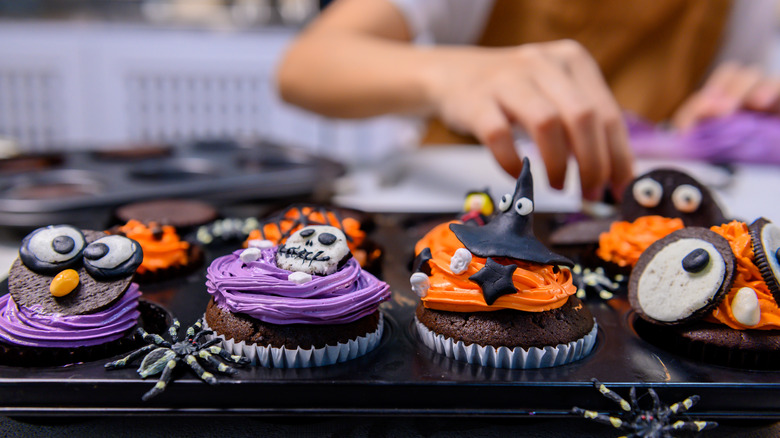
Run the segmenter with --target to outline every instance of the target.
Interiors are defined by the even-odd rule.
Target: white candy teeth
[[[731,303],[732,312],[736,320],[740,323],[746,326],[754,326],[758,324],[761,316],[758,298],[756,292],[752,289],[748,287],[744,287],[739,289]]]
[[[410,278],[410,282],[412,291],[421,298],[424,298],[427,294],[428,290],[430,286],[430,282],[427,275],[421,272],[417,272],[412,274]]]

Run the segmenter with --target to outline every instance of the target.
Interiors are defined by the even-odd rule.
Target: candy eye
[[[526,197],[523,197],[518,200],[515,205],[515,209],[518,214],[522,216],[525,216],[533,212],[533,201]]]
[[[650,178],[643,178],[635,183],[632,190],[635,200],[644,207],[649,208],[656,207],[660,202],[663,193],[663,189],[660,183]]]
[[[512,198],[512,194],[506,194],[504,195],[503,195],[499,203],[499,208],[502,212],[506,212],[511,206]]]
[[[19,252],[22,261],[31,271],[44,275],[53,275],[64,269],[71,268],[81,263],[81,256],[86,244],[84,236],[80,230],[68,225],[58,225],[37,229],[23,239]]]
[[[143,259],[142,249],[137,242],[120,235],[110,235],[99,239],[89,244],[84,251],[84,267],[94,279],[104,280],[131,275],[141,263]]]
[[[691,185],[684,184],[677,187],[672,194],[672,202],[677,210],[684,213],[691,213],[697,210],[701,204],[702,194],[699,189]]]

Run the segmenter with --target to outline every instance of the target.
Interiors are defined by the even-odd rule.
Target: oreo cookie
[[[780,303],[780,227],[765,218],[759,218],[749,226],[750,235],[755,257],[754,261],[774,298],[776,303]]]
[[[642,254],[632,272],[629,282],[628,296],[632,307],[640,317],[654,323],[664,325],[678,325],[697,320],[709,313],[721,302],[731,288],[734,281],[736,259],[727,240],[716,233],[705,228],[692,227],[679,230],[655,242]]]

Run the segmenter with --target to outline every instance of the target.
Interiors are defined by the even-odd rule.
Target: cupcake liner
[[[242,356],[250,359],[252,365],[273,368],[305,368],[332,365],[362,356],[376,348],[381,340],[384,329],[384,318],[381,311],[378,326],[374,332],[352,339],[345,343],[339,343],[334,346],[328,345],[321,348],[310,348],[306,349],[299,347],[292,349],[284,347],[277,348],[269,345],[248,344],[244,341],[237,342],[233,339],[226,339],[224,335],[215,334],[207,336],[207,339],[218,338],[222,340],[222,347],[233,354]],[[203,322],[205,330],[209,330],[204,314]]]
[[[427,347],[452,359],[480,365],[498,368],[521,369],[554,367],[576,361],[590,354],[596,342],[598,326],[595,321],[592,330],[585,336],[575,341],[555,346],[546,346],[542,348],[532,347],[527,350],[521,347],[510,348],[506,347],[481,346],[473,343],[468,345],[464,343],[434,332],[428,328],[415,317],[415,325],[420,338]]]

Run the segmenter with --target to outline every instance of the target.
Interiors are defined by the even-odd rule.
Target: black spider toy
[[[655,391],[650,388],[646,391],[652,399],[653,405],[649,410],[642,409],[638,404],[635,387],[631,388],[629,395],[630,403],[608,388],[598,380],[592,379],[594,387],[607,398],[619,404],[624,412],[617,416],[612,416],[593,411],[586,410],[576,407],[572,408],[573,414],[605,424],[629,433],[626,437],[637,437],[664,438],[678,436],[682,433],[687,434],[696,433],[715,428],[718,424],[713,422],[674,418],[686,412],[699,401],[699,396],[694,395],[682,401],[669,406],[663,405]]]
[[[105,368],[111,370],[125,367],[138,358],[145,355],[137,371],[142,378],[161,373],[161,377],[152,389],[145,393],[142,398],[145,401],[157,395],[163,391],[171,380],[174,369],[182,360],[204,381],[210,384],[216,384],[217,380],[213,374],[205,370],[198,361],[198,357],[203,359],[217,371],[226,374],[236,374],[236,370],[216,359],[213,354],[218,355],[227,362],[241,366],[248,364],[250,359],[239,356],[232,355],[222,348],[215,345],[221,341],[216,338],[201,344],[201,338],[206,335],[213,334],[212,330],[203,330],[201,319],[187,329],[185,340],[178,341],[179,320],[174,319],[169,331],[171,342],[167,342],[160,336],[156,334],[150,334],[139,327],[136,332],[148,344],[119,360],[105,364]]]

